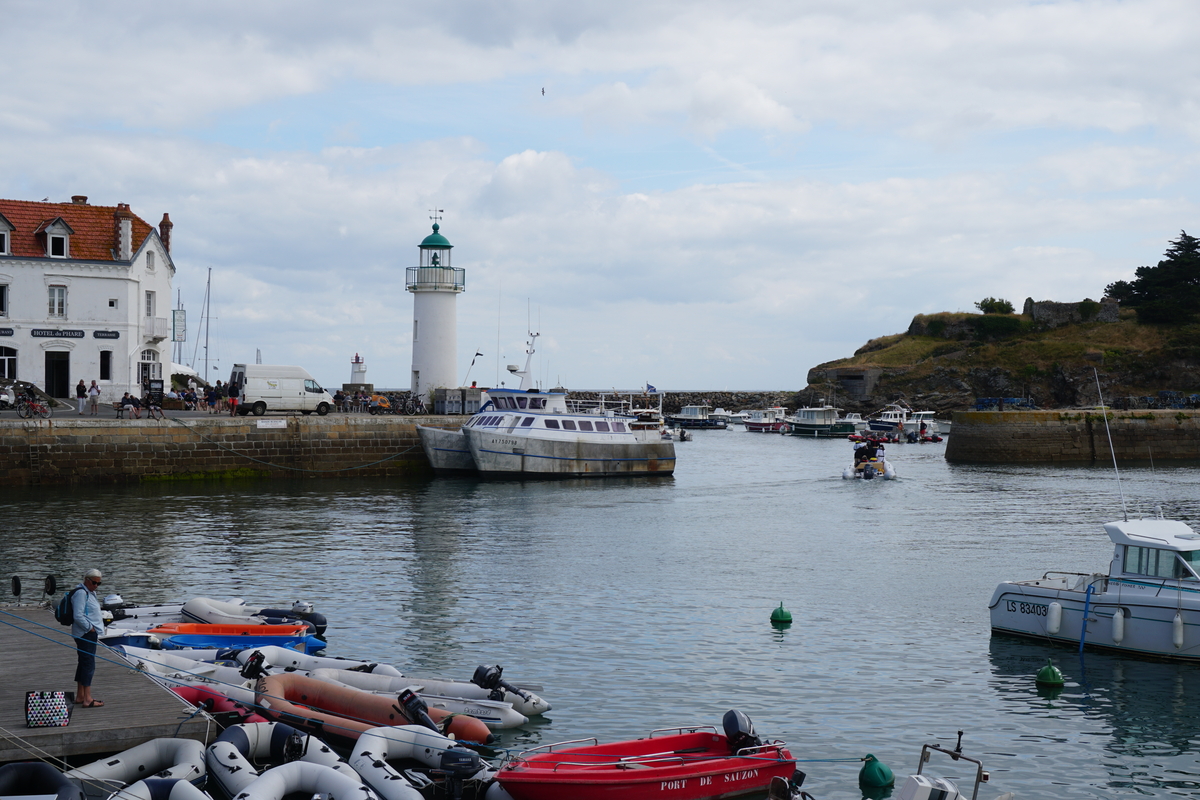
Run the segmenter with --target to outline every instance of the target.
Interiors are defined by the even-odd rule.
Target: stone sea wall
[[[796,391],[781,390],[761,392],[714,391],[680,392],[663,392],[663,409],[665,413],[676,413],[685,406],[707,404],[713,409],[722,408],[728,411],[738,411],[783,406],[793,412],[797,407]],[[595,400],[601,393],[594,391],[577,391],[571,390],[568,395],[572,399]]]
[[[1200,412],[1167,410],[1153,411],[1108,411],[1108,421],[1114,447],[1110,450],[1103,416],[1098,410],[1066,410],[1057,411],[962,411],[954,413],[945,456],[950,462],[981,463],[1111,462],[1114,449],[1118,462],[1134,460],[1200,459]]]
[[[234,478],[239,477],[394,477],[428,474],[430,469],[414,428],[416,423],[458,428],[463,417],[378,417],[366,415],[339,415],[324,417],[227,417],[154,420],[0,420],[0,486],[15,486]]]

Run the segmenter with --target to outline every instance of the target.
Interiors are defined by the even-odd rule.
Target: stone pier
[[[1200,459],[1200,412],[1192,410],[1121,411],[1109,410],[1107,414],[1113,446],[1110,451],[1103,413],[1099,410],[1070,409],[1057,411],[967,411],[954,413],[945,456],[950,462],[981,463],[1111,462],[1114,450],[1119,462],[1133,460]]]

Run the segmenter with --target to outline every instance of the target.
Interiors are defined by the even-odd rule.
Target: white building
[[[70,203],[35,202],[0,199],[0,378],[17,379],[35,384],[55,398],[73,397],[77,382],[97,380],[103,391],[102,402],[120,398],[125,391],[140,392],[143,382],[152,379],[170,380],[170,327],[168,323],[174,267],[170,253],[171,221],[165,212],[157,229],[132,213],[127,203],[113,207],[88,205],[86,196],[74,196]]]
[[[438,232],[440,227],[435,221],[432,233],[420,243],[420,266],[407,268],[406,287],[414,296],[411,391],[429,403],[433,389],[457,387],[457,363],[456,298],[465,288],[465,269],[451,267],[451,243]]]

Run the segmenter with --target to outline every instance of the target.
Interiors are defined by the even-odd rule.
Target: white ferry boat
[[[530,364],[537,335],[532,333],[524,371],[509,370],[521,379],[520,389],[487,389],[480,410],[458,432],[418,426],[418,435],[435,471],[460,470],[486,475],[589,476],[671,474],[675,466],[674,442],[662,436],[661,418],[649,409],[632,408],[603,400],[592,404],[570,403],[563,391],[542,392],[532,387]]]
[[[1164,519],[1136,519],[1106,523],[1104,527],[1115,547],[1108,574],[1051,571],[1036,579],[1003,582],[997,587],[989,605],[992,630],[997,633],[1019,635],[1046,641],[1140,654],[1173,660],[1200,661],[1200,536],[1184,522]]]

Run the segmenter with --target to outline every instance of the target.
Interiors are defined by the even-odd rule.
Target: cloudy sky
[[[402,283],[436,207],[468,286],[458,300],[459,375],[482,352],[469,378],[494,384],[506,363],[520,362],[528,319],[542,335],[534,369],[543,386],[798,389],[812,365],[850,354],[867,339],[904,330],[915,312],[968,311],[982,297],[1078,300],[1160,258],[1170,238],[1199,228],[1200,18],[1193,0],[962,3],[958,0],[748,2],[360,2],[46,3],[5,0],[0,40],[0,197],[35,200],[85,194],[96,204],[126,202],[149,223],[171,214],[176,281],[195,332],[210,266],[213,289],[210,358],[222,378],[236,360],[300,364],[329,385],[348,381],[352,355],[361,353],[377,386],[408,386],[412,301]]]

